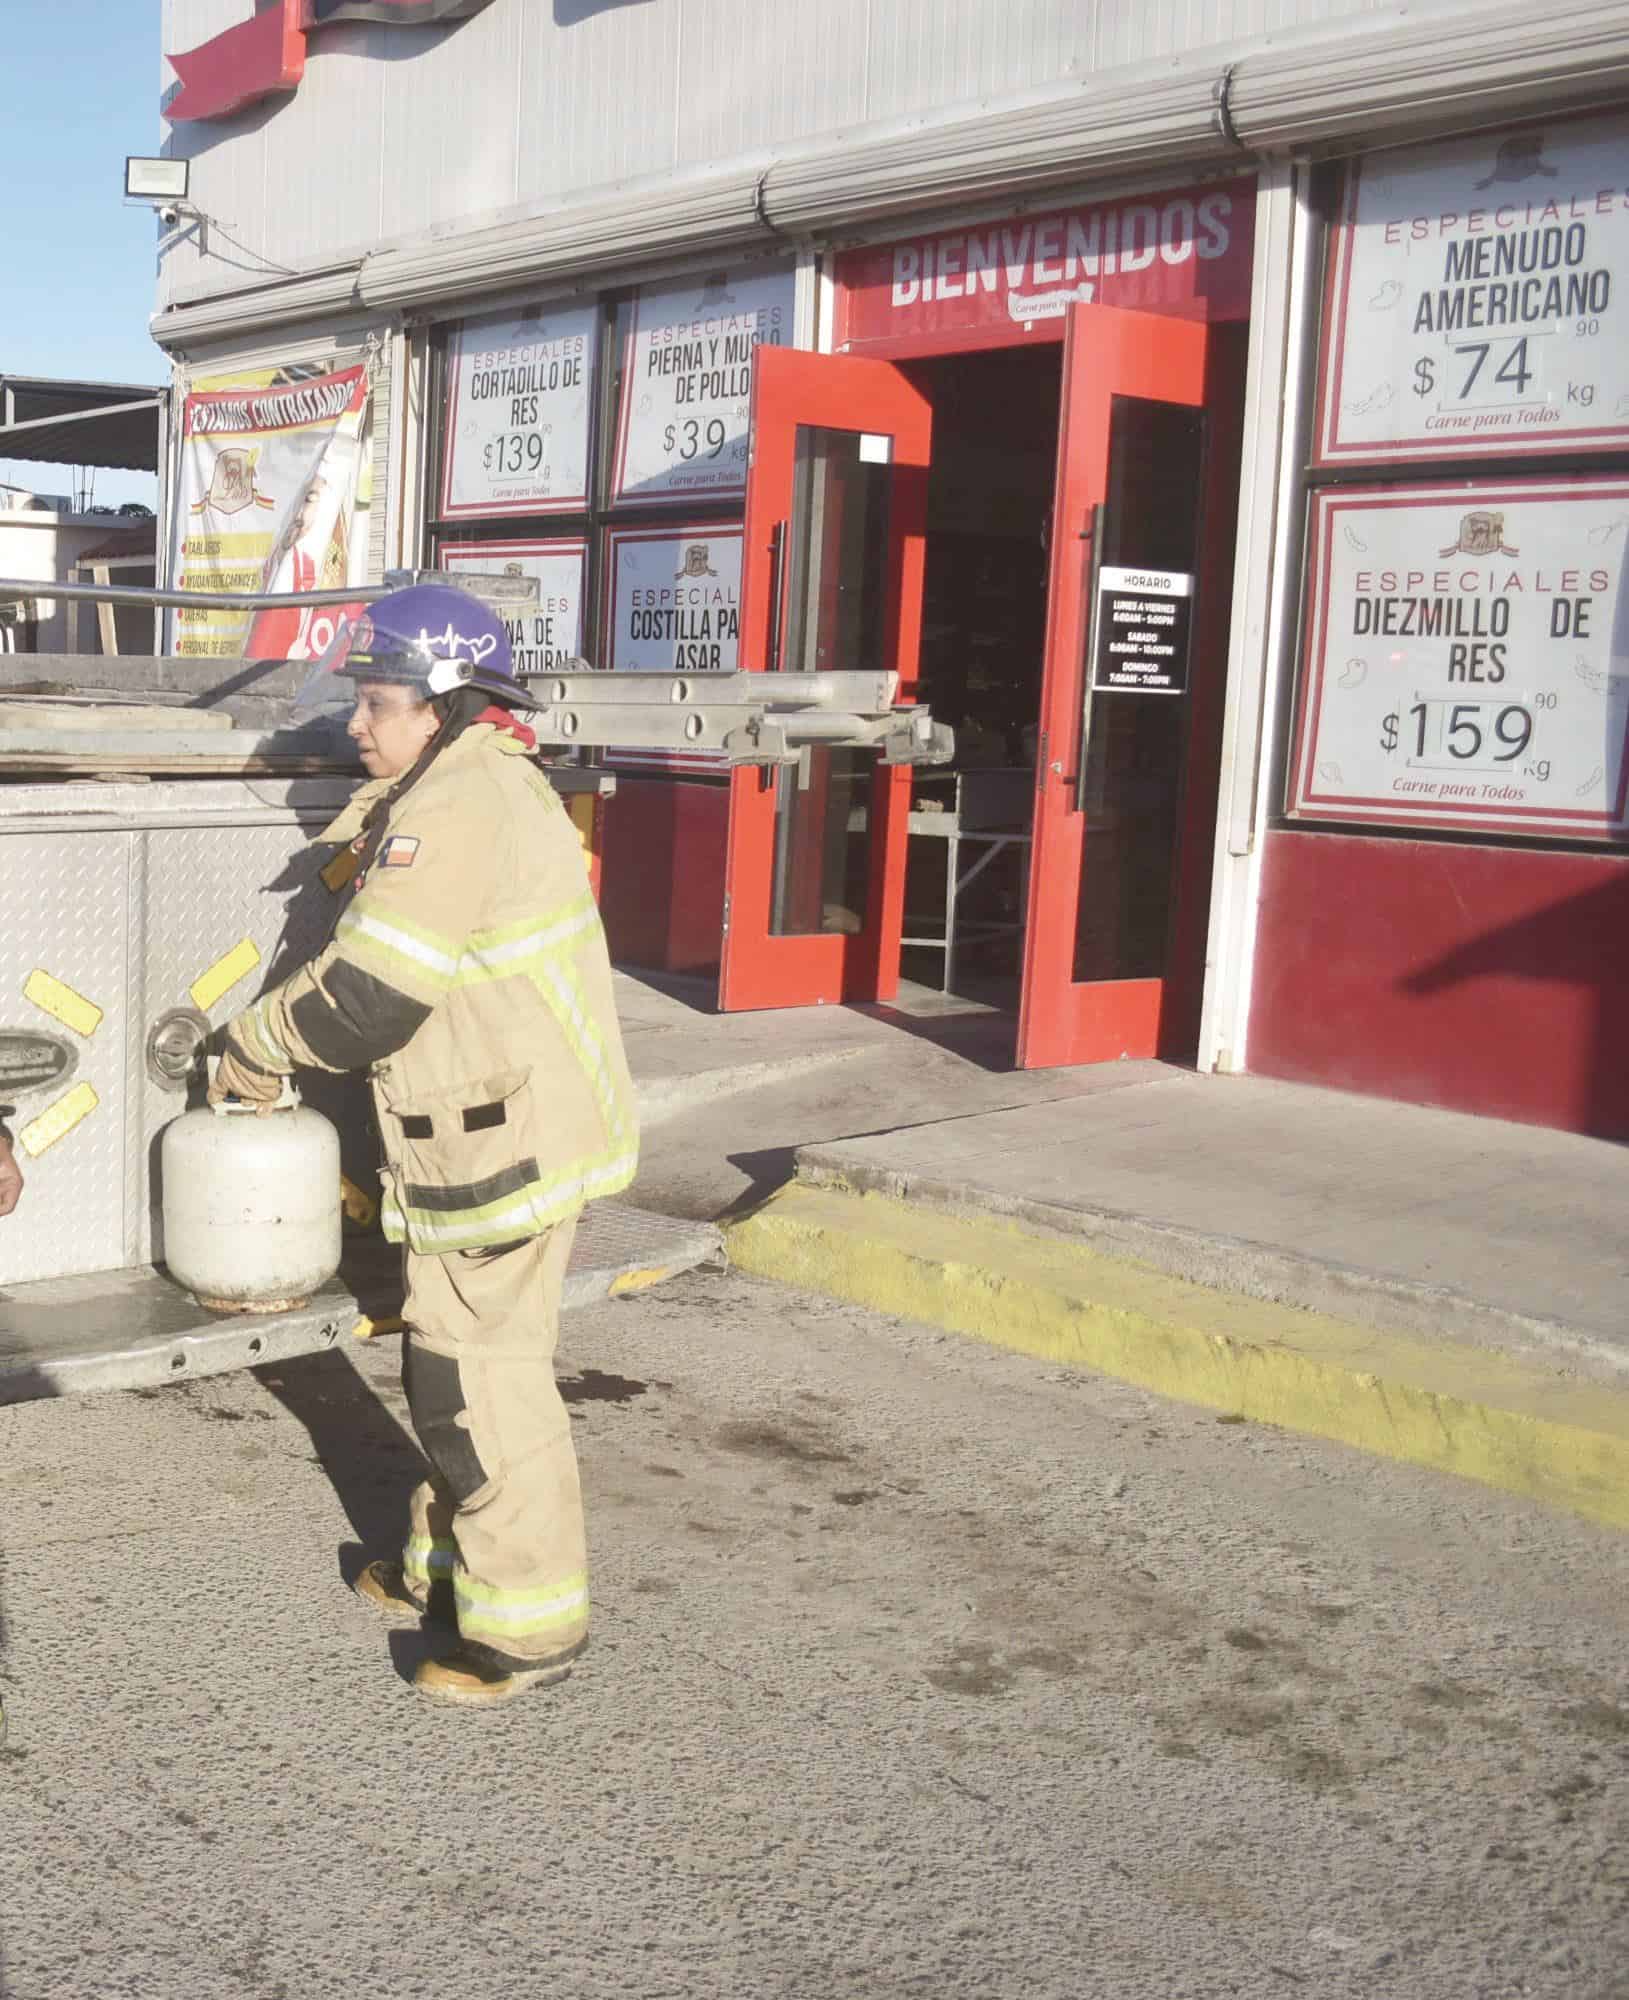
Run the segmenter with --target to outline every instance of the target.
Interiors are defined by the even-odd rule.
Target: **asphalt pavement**
[[[583,1459],[596,1607],[594,1641],[574,1679],[490,1716],[433,1708],[405,1684],[424,1637],[387,1631],[345,1588],[341,1573],[394,1534],[416,1463],[387,1340],[182,1386],[0,1408],[0,1608],[10,1744],[0,1756],[0,1986],[11,2000],[304,2000],[356,1993],[517,2000],[892,2000],[899,1995],[1005,1999],[1622,2000],[1629,1983],[1629,1540],[1522,1500],[737,1274],[702,1273],[568,1316],[560,1364]]]

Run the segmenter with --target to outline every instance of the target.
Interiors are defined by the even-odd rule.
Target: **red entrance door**
[[[918,652],[931,413],[927,399],[888,363],[765,347],[758,352],[753,390],[753,456],[746,498],[741,661],[749,671],[897,671],[903,696],[914,689]],[[797,765],[732,773],[720,1008],[734,1010],[894,997],[898,984],[910,770],[882,768],[870,752],[813,749]]]
[[[1162,1028],[1181,1010],[1173,979],[1173,913],[1180,903],[1184,784],[1192,703],[1186,654],[1199,552],[1206,330],[1201,323],[1089,304],[1072,308],[1066,336],[1027,930],[1018,1044],[1020,1066],[1039,1067],[1160,1054]]]

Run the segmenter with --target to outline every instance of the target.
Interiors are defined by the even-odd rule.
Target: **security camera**
[[[181,207],[174,203],[169,203],[160,207],[157,212],[161,223],[167,227],[173,227],[181,220],[182,212]]]

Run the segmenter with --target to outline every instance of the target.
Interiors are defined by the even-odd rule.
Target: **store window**
[[[445,329],[436,343],[437,430],[429,544],[435,562],[536,576],[540,605],[513,633],[521,673],[544,674],[575,655],[606,671],[735,671],[739,662],[741,543],[753,361],[758,346],[792,341],[795,273],[790,263],[695,275],[596,299],[477,315]],[[607,756],[625,768],[722,776],[723,766],[709,756],[631,751]]]
[[[1292,821],[1603,845],[1629,839],[1629,205],[1624,179],[1629,120],[1621,114],[1549,123],[1365,156],[1332,185],[1316,434],[1307,480],[1307,545],[1299,691],[1285,807]]]

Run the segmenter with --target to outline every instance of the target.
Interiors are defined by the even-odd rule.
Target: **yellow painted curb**
[[[951,1216],[871,1194],[836,1193],[792,1184],[726,1231],[729,1255],[736,1268],[1121,1379],[1161,1394],[1356,1446],[1393,1459],[1446,1471],[1572,1511],[1607,1525],[1629,1528],[1629,1392],[1563,1378],[1457,1341],[1426,1344],[1318,1314],[1217,1291],[1063,1240],[1035,1235],[994,1218]]]

